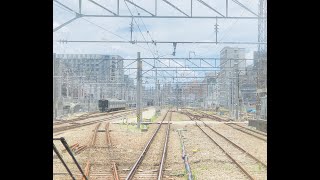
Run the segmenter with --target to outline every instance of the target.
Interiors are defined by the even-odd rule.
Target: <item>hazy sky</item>
[[[103,54],[119,55],[125,58],[136,58],[137,52],[141,52],[141,57],[153,57],[153,55],[158,55],[166,57],[172,57],[173,48],[173,44],[160,44],[154,45],[140,44],[136,45],[128,44],[94,43],[72,43],[62,44],[55,41],[60,40],[130,40],[130,28],[131,18],[90,18],[86,17],[77,19],[59,30],[53,33],[53,38],[54,42],[53,47],[55,53]],[[215,41],[215,36],[214,27],[216,19],[168,19],[134,18],[143,34],[143,38],[135,22],[133,22],[134,26],[133,40],[144,41],[144,37],[147,41],[155,40],[156,41]],[[230,20],[218,19],[219,30],[218,31],[218,41],[253,42],[258,42],[257,29],[257,20],[252,20],[232,19]],[[176,57],[189,57],[189,51],[194,51],[196,57],[219,57],[220,50],[227,45],[203,44],[177,44],[176,51]],[[53,13],[53,26],[56,27],[74,17],[74,13],[67,10],[55,2],[53,2],[54,6]],[[87,0],[82,0],[82,14],[102,14],[111,15],[109,12],[99,7]],[[202,16],[206,15],[219,16],[219,15],[197,1],[193,0],[193,16]],[[158,0],[158,15],[184,15],[161,0]],[[229,16],[255,16],[239,6],[231,0],[229,0]],[[208,4],[223,14],[225,14],[225,0],[203,0]],[[170,2],[178,7],[186,13],[190,15],[190,0],[171,0]],[[134,0],[133,2],[153,13],[155,9],[154,0]],[[98,3],[115,12],[117,11],[117,0],[94,0]],[[243,4],[253,11],[258,13],[258,0],[238,0]],[[246,58],[252,58],[253,52],[257,49],[257,45],[228,45],[232,47],[241,47],[246,48]],[[78,12],[78,0],[57,0]],[[130,15],[124,0],[120,0],[120,14],[125,15]],[[133,14],[150,15],[128,3],[127,4]]]

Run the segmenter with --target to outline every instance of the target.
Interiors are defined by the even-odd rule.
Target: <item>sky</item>
[[[141,44],[135,45],[131,44],[103,43],[60,43],[59,40],[113,40],[130,41],[130,28],[131,18],[119,18],[83,17],[74,21],[53,33],[53,47],[54,53],[95,54],[102,54],[119,55],[125,58],[137,58],[137,52],[141,52],[141,57],[152,57],[157,56],[168,57],[172,57],[173,48],[173,44],[157,44],[156,46],[152,44]],[[146,41],[215,41],[216,36],[214,31],[215,19],[186,19],[144,18],[134,18],[133,25],[133,40]],[[257,24],[257,20],[218,19],[218,41],[249,42],[258,42]],[[192,51],[191,57],[219,58],[221,49],[226,46],[246,48],[246,58],[253,59],[253,51],[257,50],[257,45],[242,45],[190,44],[177,44],[175,57],[189,57],[189,52]],[[53,24],[54,28],[73,18],[75,14],[53,1]],[[90,14],[111,15],[109,12],[87,0],[82,0],[82,14]],[[193,0],[193,16],[220,16],[196,0]],[[228,16],[253,16],[252,14],[232,1],[228,0]],[[125,15],[130,15],[128,7],[133,15],[150,15],[129,3],[125,4],[124,0],[120,0],[120,14]],[[174,15],[179,16],[183,14],[168,5],[161,0],[157,0],[158,15]],[[226,0],[202,0],[224,15],[226,11],[225,4]],[[170,2],[186,13],[190,15],[190,0],[171,0]],[[154,14],[155,7],[154,0],[134,0],[133,2]],[[96,0],[94,1],[115,12],[117,11],[117,0]],[[258,0],[238,0],[243,4],[256,13],[258,12]],[[75,11],[79,9],[78,0],[57,0]],[[151,68],[147,64],[143,64],[145,69]],[[129,73],[136,75],[130,70],[125,73]],[[128,67],[136,67],[135,63]],[[168,65],[168,60],[162,62]],[[125,61],[126,66],[131,61]],[[202,72],[194,72],[198,74]]]

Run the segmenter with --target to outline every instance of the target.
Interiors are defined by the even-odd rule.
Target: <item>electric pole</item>
[[[133,25],[133,17],[130,25],[130,30],[131,34],[130,39],[131,43],[133,43],[132,39]]]
[[[142,116],[141,107],[142,106],[141,101],[142,97],[141,99],[141,94],[142,78],[141,80],[142,72],[141,74],[142,68],[142,62],[140,58],[140,52],[137,52],[137,128],[140,128],[140,124],[142,120]]]
[[[239,74],[238,65],[240,64],[236,63],[235,65],[236,71],[235,69],[236,75],[236,84],[237,82],[236,87],[236,99],[235,97],[236,101],[236,120],[238,120],[239,116]]]

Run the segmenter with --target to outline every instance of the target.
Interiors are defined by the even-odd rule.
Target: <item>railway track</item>
[[[195,111],[195,112],[200,114],[205,118],[211,119],[216,121],[223,122],[229,122],[230,120],[223,119],[215,115],[204,113],[206,112],[200,111]]]
[[[265,142],[267,142],[267,134],[266,134],[262,132],[256,131],[246,127],[239,125],[235,123],[225,123],[225,125],[226,125],[241,132],[249,135],[256,138],[261,140]],[[225,120],[219,117],[213,115],[209,115],[209,114],[203,112],[197,111],[197,113],[199,113],[203,114],[203,117],[210,119],[219,121],[220,122],[224,121],[228,122],[230,120]]]
[[[267,165],[263,162],[251,154],[249,153],[239,146],[220,133],[213,129],[204,122],[200,120],[199,116],[195,116],[190,113],[185,113],[191,120],[195,121],[195,125],[216,145],[226,154],[230,160],[236,164],[236,165],[248,178],[253,180],[258,179],[266,179],[266,177]],[[204,126],[199,125],[198,122],[202,122]]]
[[[239,127],[251,132],[255,133],[256,134],[263,135],[261,136],[267,137],[267,134],[263,132],[256,130],[251,129],[240,125],[233,123],[229,123]]]
[[[135,163],[132,167],[129,173],[125,179],[127,180],[136,179],[148,179],[146,180],[159,179],[157,180],[163,179],[163,173],[165,165],[165,161],[167,153],[168,142],[170,129],[170,123],[172,115],[172,112],[167,111],[164,117],[150,139],[147,143],[141,154]],[[152,170],[144,171],[141,172],[141,169],[137,169],[143,167],[145,164],[145,167],[150,167],[150,166],[151,165],[144,161],[148,160],[147,156],[149,155],[150,157],[158,155],[159,159],[157,159],[159,164],[157,168]],[[168,123],[165,125],[163,125],[164,120],[167,119]],[[165,134],[165,137],[161,137],[160,133],[161,134]],[[158,146],[161,146],[161,142],[163,143],[162,148]],[[169,117],[167,118],[168,113],[169,113]],[[154,168],[155,168],[155,166],[151,166]],[[156,163],[158,162],[154,162],[152,163]],[[152,149],[152,151],[149,150]],[[160,153],[161,157],[159,155]]]
[[[188,116],[192,116],[197,118],[198,119],[206,118],[209,119],[220,122],[227,122],[230,120],[225,120],[209,114],[204,113],[199,111],[195,111],[194,113],[190,113],[189,111],[182,111],[178,113],[180,113]],[[196,113],[198,114],[195,114]]]
[[[224,124],[226,125],[241,132],[249,135],[256,138],[261,140],[265,142],[267,142],[267,137],[266,135],[262,135],[261,133],[253,131],[254,130],[250,131],[251,129],[243,127],[243,126],[233,123],[228,123],[230,124]]]
[[[123,112],[134,111],[132,110],[122,110],[118,111],[108,112],[103,113],[99,112],[93,112],[85,114],[82,115],[76,118],[71,119],[69,120],[57,121],[53,122],[53,124],[54,126],[59,125],[65,124],[67,123],[71,123],[83,120],[90,118],[98,117],[108,115],[110,115]]]
[[[101,119],[91,121],[82,123],[71,122],[71,125],[69,125],[58,127],[53,127],[53,133],[55,133],[68,130],[77,128],[90,125],[101,122],[108,120],[113,120],[113,119],[122,117],[130,114],[133,111],[129,110],[131,111],[124,111],[127,113],[111,116],[113,117],[109,117]],[[118,112],[117,113],[113,113],[113,114],[117,114],[122,112]],[[94,118],[92,116],[88,118]],[[95,117],[99,117],[97,116],[93,116]],[[105,115],[100,115],[103,116]]]
[[[56,125],[65,124],[65,123],[77,121],[85,119],[92,115],[101,114],[100,112],[91,112],[89,113],[88,113],[81,115],[78,117],[73,118],[68,120],[57,120],[53,122],[53,125]]]
[[[91,140],[89,144],[89,149],[88,156],[85,168],[85,174],[90,180],[97,179],[119,180],[120,179],[119,175],[116,161],[114,159],[113,147],[112,144],[109,129],[109,122],[106,122],[104,128],[102,129],[100,128],[102,123],[97,124],[95,127]],[[84,176],[83,178],[82,176],[81,180],[85,180]],[[101,146],[101,144],[103,144],[106,146]],[[98,138],[101,141],[97,141]],[[96,142],[101,142],[99,143]]]

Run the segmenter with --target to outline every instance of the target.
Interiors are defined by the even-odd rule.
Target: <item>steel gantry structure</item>
[[[116,0],[108,2],[116,6],[115,10],[102,4],[95,0],[86,0],[95,6],[105,10],[106,14],[93,14],[83,13],[83,0],[79,0],[77,10],[71,8],[59,0],[53,0],[53,2],[74,13],[74,17],[59,26],[54,28],[52,32],[56,32],[63,27],[80,18],[88,17],[93,18],[131,18],[131,36],[130,40],[123,39],[122,41],[108,40],[99,41],[89,40],[59,40],[60,43],[126,43],[138,45],[139,44],[155,45],[160,44],[173,44],[174,48],[173,56],[174,55],[177,44],[222,44],[245,45],[258,45],[259,61],[264,58],[266,61],[266,56],[261,56],[266,54],[267,44],[266,39],[266,24],[267,20],[266,5],[266,0],[259,0],[258,13],[252,10],[238,0],[225,0],[224,10],[213,7],[208,1],[202,0],[188,0],[190,11],[185,11],[172,1],[164,0],[153,0],[154,9],[146,8],[142,5],[132,0]],[[162,58],[153,54],[153,57],[140,58],[140,52],[137,59],[121,59],[124,60],[132,60],[130,64],[122,69],[132,74],[130,70],[137,70],[132,73],[137,73],[137,83],[139,88],[137,88],[137,98],[140,110],[141,108],[141,88],[142,84],[149,84],[142,81],[154,79],[155,90],[156,90],[155,100],[159,99],[159,90],[158,86],[165,83],[168,79],[175,79],[171,82],[177,84],[186,83],[188,81],[182,81],[178,79],[203,79],[209,77],[202,75],[195,75],[196,72],[214,72],[217,77],[221,69],[220,58]],[[132,25],[136,18],[145,18],[152,19],[165,18],[169,19],[173,18],[178,19],[216,19],[215,27],[216,41],[158,41],[151,39],[151,41],[143,40],[132,40]],[[218,41],[218,26],[217,22],[224,19],[251,20],[258,20],[258,42],[238,42],[240,41],[228,42]],[[230,10],[229,6],[232,3],[250,14],[245,16],[230,16]],[[195,3],[204,7],[217,15],[198,16],[194,13],[195,7]],[[180,13],[180,16],[163,13],[161,15],[160,11],[163,6],[159,6],[159,2],[165,3],[173,10]],[[141,13],[133,14],[130,9],[129,6],[139,9]],[[254,59],[241,59],[228,59],[228,61],[234,60],[248,62]],[[137,113],[138,123],[141,119],[141,111],[139,110]],[[150,67],[149,69],[142,69],[141,63]],[[246,71],[251,71],[246,69],[237,69],[237,72]],[[124,6],[127,8],[124,13],[120,6]],[[235,67],[224,67],[222,68],[231,70]],[[163,62],[165,60],[169,61],[169,66]],[[135,64],[137,64],[136,68],[128,66]],[[188,74],[181,74],[181,72],[187,72]],[[176,89],[180,88],[177,85]],[[154,63],[152,65],[151,59]],[[170,65],[171,62],[174,66]],[[161,79],[166,81],[160,81]],[[156,102],[156,104],[161,104]]]
[[[258,78],[257,83],[257,94],[256,113],[256,118],[258,119],[262,119],[266,120],[267,118],[267,102],[266,104],[267,96],[267,43],[263,44],[259,44],[258,46],[258,50],[257,77]],[[258,42],[267,42],[267,19],[259,19],[258,22]],[[259,16],[267,16],[267,0],[259,0]]]
[[[58,0],[53,0],[53,2],[58,4],[66,8],[74,13],[75,17],[71,19],[59,26],[53,29],[54,32],[58,30],[64,26],[70,23],[79,18],[86,17],[95,17],[99,18],[103,17],[108,18],[106,17],[117,18],[175,18],[198,19],[266,19],[265,14],[261,13],[255,12],[237,0],[232,0],[229,3],[229,0],[225,0],[225,12],[222,12],[222,10],[216,9],[211,6],[206,2],[202,0],[189,0],[190,6],[190,12],[185,12],[180,8],[167,0],[157,0],[153,0],[154,4],[154,10],[148,10],[144,8],[140,5],[132,1],[126,0],[121,1],[127,6],[129,4],[143,11],[149,15],[138,15],[128,14],[128,12],[121,14],[120,11],[120,0],[117,0],[110,3],[116,3],[117,7],[114,11],[93,0],[87,0],[91,3],[102,9],[106,10],[107,14],[102,15],[94,14],[86,14],[82,13],[83,6],[82,5],[82,0],[79,0],[78,5],[78,10],[74,10],[66,5],[62,3]],[[161,1],[165,3],[175,10],[183,14],[180,16],[165,14],[167,15],[159,15],[159,9],[158,5],[159,1]],[[231,2],[237,5],[245,10],[253,16],[229,16],[229,5]],[[218,15],[215,16],[198,16],[193,13],[195,3],[201,4],[209,10]],[[264,1],[266,0],[259,0]]]

